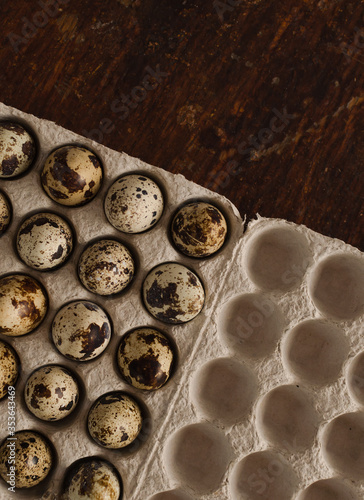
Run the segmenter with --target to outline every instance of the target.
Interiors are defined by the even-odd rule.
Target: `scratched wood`
[[[89,135],[99,142],[186,177],[225,195],[237,205],[242,214],[285,218],[364,249],[363,226],[364,101],[363,80],[364,58],[364,2],[341,0],[223,1],[157,0],[60,0],[57,9],[53,0],[42,3],[15,0],[1,3],[1,98],[5,103],[58,123],[78,133]]]

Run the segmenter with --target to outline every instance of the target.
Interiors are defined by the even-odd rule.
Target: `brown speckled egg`
[[[141,410],[137,402],[129,395],[121,391],[116,391],[102,395],[96,400],[89,411],[88,418],[88,429],[91,436],[98,444],[106,448],[115,449],[123,448],[129,445],[137,438],[142,426],[142,417]]]
[[[61,308],[54,318],[52,326],[52,336],[54,344],[60,353],[70,359],[80,361],[87,361],[100,355],[106,348],[109,343],[111,336],[111,325],[108,317],[104,310],[96,304],[89,301],[79,300],[70,303]]]
[[[175,216],[172,223],[171,230],[173,240],[178,250],[188,256],[201,258],[206,257],[214,253],[221,248],[225,240],[227,233],[227,226],[225,218],[219,210],[214,206],[208,203],[202,202],[195,202],[182,207]]]
[[[86,248],[81,255],[78,266],[79,277],[83,285],[91,292],[101,295],[110,295],[118,293],[124,289],[131,281],[134,275],[134,262],[131,253],[124,245],[117,241],[113,240],[99,240]]]
[[[34,330],[42,321],[47,313],[48,303],[46,293],[42,285],[35,279],[29,276],[20,274],[15,274],[0,278],[0,333],[10,336],[19,336],[24,335]]]
[[[6,475],[15,471],[15,488],[30,488],[38,484],[46,478],[51,471],[54,461],[53,451],[47,438],[37,432],[29,430],[15,432],[14,438],[17,440],[12,441],[4,440],[0,447],[0,475],[6,482],[10,478]],[[15,466],[9,462],[9,457],[15,461]],[[10,449],[8,443],[14,443]]]
[[[64,478],[61,499],[66,500],[121,500],[123,492],[123,487],[121,478],[116,468],[107,460],[96,457],[86,457],[75,462],[69,467]]]
[[[66,368],[56,365],[49,365],[39,368],[31,374],[26,383],[24,390],[25,402],[29,410],[37,417],[42,420],[49,421],[61,420],[70,414],[75,408],[79,399],[79,388],[76,379]]]
[[[46,271],[59,267],[66,262],[73,248],[73,236],[72,231],[69,225],[63,218],[58,215],[50,213],[37,213],[24,221],[18,230],[16,243],[19,256],[25,264],[34,269]]]
[[[20,367],[20,363],[19,358],[16,352],[9,344],[5,342],[0,340],[0,399],[4,398],[7,394],[8,388],[10,386],[14,386],[18,378]]]
[[[103,173],[101,163],[95,154],[86,148],[73,145],[67,145],[59,148],[49,155],[45,162],[41,176],[41,181],[44,189],[50,198],[62,205],[73,206],[80,206],[92,200],[99,190],[102,182]]]
[[[140,233],[154,226],[160,218],[163,212],[164,202],[162,193],[158,185],[151,179],[143,175],[133,174],[129,174],[115,181],[109,189],[105,199],[105,213],[110,223],[117,229],[126,233]]]
[[[9,121],[4,121],[0,123],[0,178],[9,179],[17,176],[25,172],[33,163],[36,153],[36,144],[34,138],[21,124]]]
[[[5,233],[5,232],[10,224],[11,221],[12,211],[10,202],[7,197],[4,193],[0,191],[0,236]]]
[[[202,284],[197,275],[181,264],[175,263],[164,263],[152,269],[145,279],[143,286],[143,297],[146,308],[154,317],[168,323],[183,323],[191,320],[197,316],[202,309],[204,302],[204,290]]]
[[[117,354],[117,361],[120,372],[124,379],[130,384],[138,389],[151,390],[156,390],[163,386],[169,378],[171,372],[174,356],[173,349],[171,343],[165,335],[152,328],[140,328],[130,332],[123,336],[120,343]]]

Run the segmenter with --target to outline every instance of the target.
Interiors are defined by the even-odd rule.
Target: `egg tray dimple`
[[[352,358],[364,350],[363,326],[364,318],[364,255],[355,248],[286,221],[259,217],[250,223],[246,232],[237,210],[227,199],[187,180],[105,147],[48,122],[0,104],[0,117],[23,121],[36,133],[40,150],[35,165],[28,174],[15,180],[0,181],[0,187],[10,198],[13,208],[12,225],[1,238],[0,275],[12,272],[22,272],[35,277],[44,285],[49,295],[50,305],[45,321],[33,332],[23,337],[0,337],[16,348],[22,363],[21,377],[16,386],[17,430],[32,429],[42,432],[50,438],[58,454],[57,468],[48,482],[31,491],[17,491],[18,498],[51,499],[57,497],[65,469],[77,459],[92,455],[104,457],[116,466],[123,480],[125,500],[148,500],[157,493],[177,489],[188,498],[199,500],[216,499],[237,500],[241,498],[279,500],[301,499],[303,489],[316,481],[337,476],[335,491],[349,490],[353,499],[361,499],[364,493],[364,475],[353,478],[350,470],[342,472],[338,447],[344,446],[343,454],[354,450],[358,461],[364,461],[364,443],[351,442],[343,426],[338,426],[336,441],[327,432],[327,424],[339,415],[356,412],[360,422],[364,419],[363,407],[351,396],[353,379],[350,373]],[[100,191],[92,202],[83,207],[70,208],[59,205],[49,199],[41,187],[40,174],[45,158],[55,147],[71,143],[82,144],[94,151],[104,165],[104,181]],[[178,362],[172,377],[165,386],[154,392],[139,391],[126,384],[118,373],[115,362],[116,351],[122,334],[139,326],[152,326],[168,334],[178,347]],[[190,322],[179,325],[168,325],[153,318],[143,306],[141,290],[144,278],[153,267],[167,261],[180,262],[196,272],[205,287],[206,299],[202,312]],[[79,363],[67,360],[56,351],[50,339],[50,324],[62,304],[78,299],[92,300],[102,306],[112,319],[113,335],[107,350],[94,361]],[[142,172],[156,180],[165,195],[166,205],[160,221],[149,231],[136,235],[120,233],[109,224],[104,214],[103,201],[108,188],[117,177],[128,172]],[[34,271],[23,264],[14,251],[14,235],[25,216],[40,210],[55,212],[69,220],[75,230],[77,245],[69,261],[60,269],[50,272]],[[61,364],[76,372],[81,382],[83,396],[75,416],[55,423],[40,422],[25,409],[22,393],[26,379],[35,368],[50,363]],[[101,394],[121,389],[133,395],[143,405],[145,422],[138,441],[128,450],[104,450],[91,440],[86,431],[86,416],[91,405]],[[104,297],[91,294],[81,284],[77,275],[77,262],[82,251],[89,242],[102,237],[112,237],[126,244],[136,258],[137,272],[131,285],[117,297]],[[228,222],[229,237],[220,251],[206,259],[189,258],[179,253],[170,242],[169,226],[178,207],[196,199],[210,202],[222,210]],[[322,343],[309,337],[303,349],[290,344],[292,329],[307,320],[314,320],[322,325]],[[7,399],[0,401],[1,440],[7,435]],[[337,285],[329,280],[335,273],[339,276],[343,293],[334,293]],[[14,498],[1,480],[0,498]],[[319,367],[312,362],[312,352],[316,353]],[[332,499],[343,500],[338,492]],[[249,497],[242,494],[249,487]]]

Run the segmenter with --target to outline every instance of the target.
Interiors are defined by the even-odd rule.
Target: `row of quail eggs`
[[[70,207],[78,207],[90,202],[101,188],[103,169],[100,160],[90,149],[76,145],[65,145],[54,150],[45,161],[41,175],[41,184],[47,195],[58,204]],[[164,207],[164,197],[161,189],[153,179],[140,174],[127,174],[115,181],[109,188],[104,201],[105,214],[109,222],[118,230],[124,233],[137,234],[152,228],[161,217]],[[57,269],[68,260],[75,245],[75,232],[70,223],[58,214],[41,212],[28,217],[21,223],[16,236],[16,249],[21,260],[32,269],[46,271]],[[135,275],[135,260],[128,247],[114,239],[102,239],[86,246],[78,262],[78,274],[83,285],[91,292],[105,296],[118,294],[129,285]],[[170,228],[173,242],[178,250],[189,257],[202,258],[212,255],[222,247],[227,235],[226,219],[218,208],[206,202],[196,201],[181,207],[173,217]],[[25,174],[35,160],[36,142],[22,125],[3,122],[0,126],[0,179],[10,179]],[[185,316],[182,307],[177,315],[168,304],[157,304],[153,291],[144,293],[145,304],[151,314],[171,323],[188,321],[194,317],[193,307],[189,301],[191,312]],[[189,271],[181,265],[166,263],[158,269],[158,289],[171,280],[179,282],[189,278]],[[6,231],[11,219],[11,204],[5,194],[1,193],[0,202],[0,234]],[[190,281],[187,293],[193,293],[192,301],[197,298],[200,302],[203,295],[200,279]],[[34,148],[25,148],[32,139]],[[198,294],[194,293],[194,281],[199,289]],[[23,152],[31,149],[32,155],[28,156]],[[16,168],[9,168],[10,160]],[[176,297],[172,297],[171,302],[175,302]]]

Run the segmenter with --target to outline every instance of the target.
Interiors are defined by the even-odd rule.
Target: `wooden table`
[[[223,194],[235,203],[242,214],[285,218],[364,249],[363,227],[364,103],[364,2],[343,0],[204,0],[197,2],[190,0],[45,0],[37,2],[1,0],[1,101],[22,110],[53,121],[80,134],[88,135],[105,145],[186,177]]]

